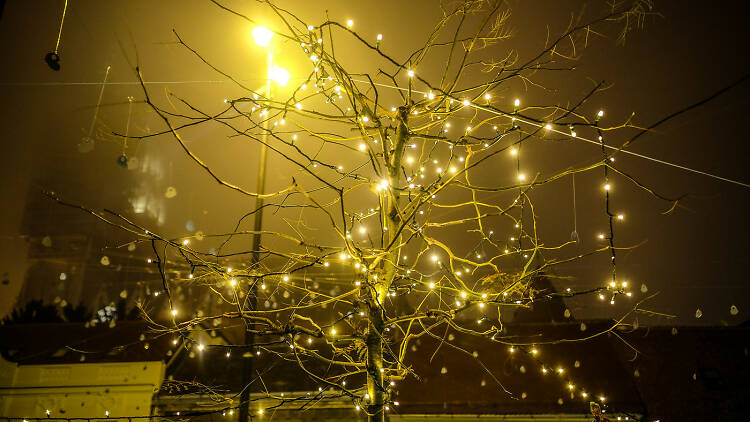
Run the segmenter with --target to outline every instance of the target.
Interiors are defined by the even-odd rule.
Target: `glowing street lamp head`
[[[281,86],[285,86],[288,82],[290,78],[290,73],[286,70],[282,68],[277,66],[273,66],[269,74],[269,78]]]
[[[272,38],[274,34],[272,31],[264,27],[261,26],[253,28],[252,33],[253,39],[256,44],[262,47],[268,47]]]

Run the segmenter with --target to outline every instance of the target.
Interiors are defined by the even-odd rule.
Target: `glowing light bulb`
[[[518,152],[516,148],[511,148],[510,151],[511,155],[517,155]]]
[[[624,215],[622,214],[618,214],[617,217],[618,220],[624,220]]]
[[[234,278],[230,280],[230,284],[232,287],[236,286],[237,283],[235,279]]]
[[[545,127],[545,129],[549,131],[550,130],[552,129],[552,125],[550,124],[546,124]]]
[[[605,191],[609,191],[611,189],[611,185],[607,183],[607,184],[604,185],[604,189]]]
[[[186,239],[182,241],[183,245],[187,245],[189,244],[189,240],[187,239]]]
[[[176,316],[178,312],[176,309],[173,309],[171,312],[173,316]]]
[[[514,104],[515,108],[516,107],[520,106],[520,99],[515,99]]]
[[[410,77],[414,77],[415,73],[413,70],[408,70],[407,75]]]
[[[597,116],[601,118],[602,117],[604,116],[604,112],[603,110],[599,110],[597,114]]]
[[[430,282],[428,286],[429,286],[430,289],[434,289],[435,288],[435,284],[434,282]]]
[[[378,41],[381,41],[383,39],[383,35],[381,34],[377,34],[377,37],[376,37]]]
[[[346,23],[348,27],[352,27],[354,22],[352,21],[354,20],[350,19],[346,21],[348,22]]]
[[[362,151],[365,151],[366,149],[366,144],[363,143],[359,145],[359,149]]]
[[[466,100],[462,100],[464,101],[462,102],[464,106],[469,106],[471,104],[469,100],[468,99],[464,99]]]
[[[199,344],[198,346],[198,350],[201,351],[203,351],[205,347],[203,344]]]

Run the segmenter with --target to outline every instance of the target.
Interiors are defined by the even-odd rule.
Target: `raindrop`
[[[164,196],[168,199],[174,198],[177,194],[177,191],[175,187],[169,186],[166,190]]]

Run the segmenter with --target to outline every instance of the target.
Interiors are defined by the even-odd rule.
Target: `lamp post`
[[[259,261],[259,251],[261,236],[264,199],[260,196],[264,194],[267,162],[267,149],[269,122],[267,116],[262,124],[262,141],[258,166],[257,184],[256,191],[258,195],[255,202],[255,212],[251,245],[251,268],[257,265]],[[265,90],[266,101],[270,100],[272,93],[272,81],[284,87],[289,79],[289,72],[273,64],[273,53],[271,47],[273,32],[264,27],[257,27],[252,30],[253,40],[257,45],[266,49],[267,53],[267,68]],[[240,396],[239,422],[245,422],[249,421],[249,408],[250,390],[249,381],[252,377],[253,367],[252,361],[254,345],[254,323],[250,322],[247,326],[245,333],[245,343],[249,357],[243,358],[242,381],[244,386]],[[248,306],[251,311],[257,309],[257,283],[253,282],[249,296]]]

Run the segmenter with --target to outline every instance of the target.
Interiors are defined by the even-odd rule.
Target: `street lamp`
[[[273,36],[273,32],[263,26],[253,28],[251,33],[253,37],[256,44],[262,47],[268,47]]]
[[[257,186],[256,191],[258,195],[255,204],[256,210],[255,214],[251,247],[251,266],[259,263],[259,248],[261,237],[263,210],[263,196],[265,189],[265,184],[268,134],[269,130],[269,119],[266,115],[262,124],[262,140],[258,168]],[[270,101],[272,94],[272,82],[284,87],[290,79],[290,73],[286,70],[273,64],[273,55],[271,43],[274,33],[265,27],[254,27],[251,33],[255,44],[266,49],[267,55],[267,68],[265,88],[266,101]],[[250,388],[244,388],[241,393],[239,422],[247,422],[249,418],[249,400]],[[252,359],[243,359],[242,383],[246,383],[252,375]],[[257,309],[257,284],[253,282],[250,297],[249,306],[251,310]],[[245,331],[245,343],[249,348],[252,355],[254,340],[251,321],[249,329]]]

